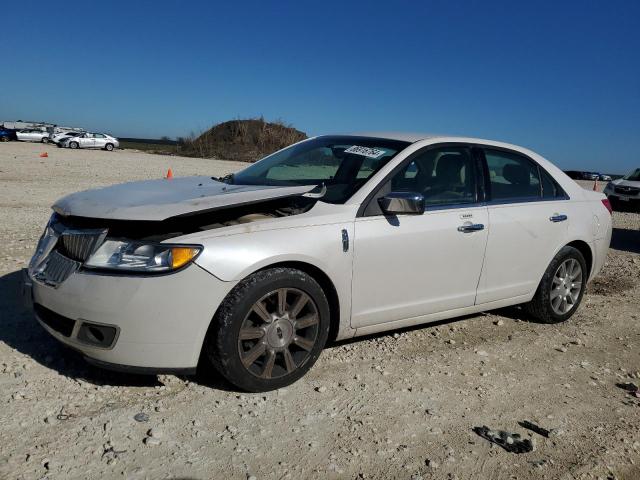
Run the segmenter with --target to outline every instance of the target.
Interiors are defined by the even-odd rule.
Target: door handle
[[[567,215],[562,214],[557,214],[555,215],[550,217],[549,220],[552,222],[556,223],[565,221],[568,219]]]
[[[468,225],[463,225],[458,227],[457,229],[459,232],[466,233],[477,231],[480,231],[484,229],[484,225],[482,224],[466,224]]]

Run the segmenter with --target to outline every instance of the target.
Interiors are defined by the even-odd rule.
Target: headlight
[[[85,263],[85,267],[131,272],[150,273],[158,273],[176,270],[192,262],[202,250],[202,246],[161,244],[127,241],[106,240],[98,249]]]

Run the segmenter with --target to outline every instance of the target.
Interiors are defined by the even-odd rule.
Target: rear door
[[[488,196],[488,210],[490,229],[482,275],[479,283],[476,303],[480,304],[527,295],[535,291],[544,272],[557,251],[567,242],[569,217],[567,196],[547,172],[531,159],[520,153],[501,149],[484,147],[479,149],[485,160]]]
[[[352,296],[352,326],[356,328],[411,318],[473,305],[481,271],[488,230],[488,208],[479,200],[478,183],[478,164],[466,146],[426,147],[407,160],[391,178],[385,182],[367,204],[355,223]],[[416,192],[424,195],[426,206],[425,214],[388,216],[383,214],[378,205],[377,199],[392,191]]]

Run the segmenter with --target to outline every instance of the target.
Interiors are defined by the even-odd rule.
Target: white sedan
[[[22,141],[37,142],[48,143],[49,139],[49,133],[45,131],[32,129],[27,129],[25,130],[21,130],[16,132],[17,140]]]
[[[102,149],[111,151],[119,147],[119,142],[117,138],[103,133],[97,133],[83,132],[85,133],[78,134],[74,136],[70,136],[62,140],[61,146],[73,149],[85,148],[96,149]]]
[[[218,179],[207,176],[141,181],[71,194],[58,201],[25,276],[26,293],[42,326],[58,340],[82,352],[89,361],[102,367],[147,373],[166,372],[193,373],[197,366],[213,368],[241,390],[262,391],[283,387],[300,378],[314,364],[328,339],[343,339],[443,320],[518,304],[542,323],[567,321],[578,309],[587,285],[604,264],[612,232],[610,206],[604,194],[583,189],[549,161],[527,149],[505,143],[470,138],[400,134],[355,135],[311,138],[275,153],[237,173]]]

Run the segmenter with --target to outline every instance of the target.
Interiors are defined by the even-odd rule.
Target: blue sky
[[[261,116],[283,120],[312,135],[328,133],[373,130],[399,130],[462,134],[507,141],[533,148],[562,167],[622,172],[640,165],[637,144],[640,138],[640,1],[479,1],[307,2],[303,0],[272,2],[185,2],[156,0],[119,2],[4,2],[0,19],[0,40],[2,47],[0,119],[29,119],[76,125],[121,136],[157,137],[187,135],[228,119]]]

